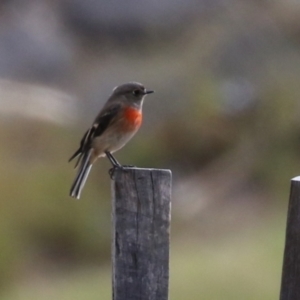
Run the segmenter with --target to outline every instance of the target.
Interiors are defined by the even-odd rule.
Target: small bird
[[[78,150],[70,157],[69,162],[78,156],[75,168],[79,165],[77,174],[70,190],[70,196],[79,199],[83,188],[89,173],[94,162],[100,157],[106,156],[110,161],[113,166],[112,172],[117,168],[123,167],[112,154],[116,151],[120,149],[132,138],[139,128],[142,122],[142,109],[143,101],[146,95],[155,92],[151,90],[146,90],[142,84],[137,82],[131,82],[115,87],[112,94],[107,101],[95,119],[92,126],[87,130],[82,139]]]

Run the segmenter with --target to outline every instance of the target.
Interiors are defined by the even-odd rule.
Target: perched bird
[[[142,120],[142,109],[143,101],[146,95],[155,92],[150,90],[146,90],[142,84],[135,82],[131,82],[115,87],[112,94],[109,98],[91,126],[84,135],[80,143],[79,149],[72,155],[69,161],[78,156],[75,168],[79,165],[78,171],[70,191],[70,196],[79,199],[83,188],[93,163],[100,157],[107,156],[113,166],[113,170],[116,168],[122,168],[122,166],[115,158],[112,154],[121,148],[130,140],[140,127]]]

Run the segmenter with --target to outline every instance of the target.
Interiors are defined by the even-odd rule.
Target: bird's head
[[[113,90],[112,98],[117,98],[121,97],[124,98],[131,103],[135,104],[140,104],[146,95],[155,92],[152,90],[147,90],[141,83],[135,82],[131,82],[115,87]]]

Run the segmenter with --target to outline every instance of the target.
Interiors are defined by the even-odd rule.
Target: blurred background
[[[115,86],[130,81],[138,81],[157,92],[147,98],[144,105],[144,123],[138,134],[116,157],[123,163],[142,167],[167,168],[173,171],[173,201],[170,270],[170,299],[264,299],[276,299],[279,294],[290,178],[300,174],[300,2],[291,0],[226,0],[97,1],[93,0],[5,0],[0,3],[0,176],[1,180],[0,237],[0,296],[2,300],[53,299],[61,300],[76,299],[111,299],[110,241],[111,229],[110,219],[111,207],[109,163],[105,158],[93,168],[80,202],[69,198],[68,194],[75,172],[67,160],[76,149],[82,136]]]

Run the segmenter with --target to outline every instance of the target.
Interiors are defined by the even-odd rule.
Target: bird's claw
[[[119,167],[116,166],[113,166],[113,167],[109,169],[108,173],[109,173],[111,179],[114,180],[114,174],[115,170]]]
[[[136,166],[130,165],[119,165],[121,166],[116,165],[114,166],[110,169],[109,169],[108,173],[109,173],[111,179],[114,180],[114,173],[116,169],[121,169],[123,170],[125,168],[133,168]]]

